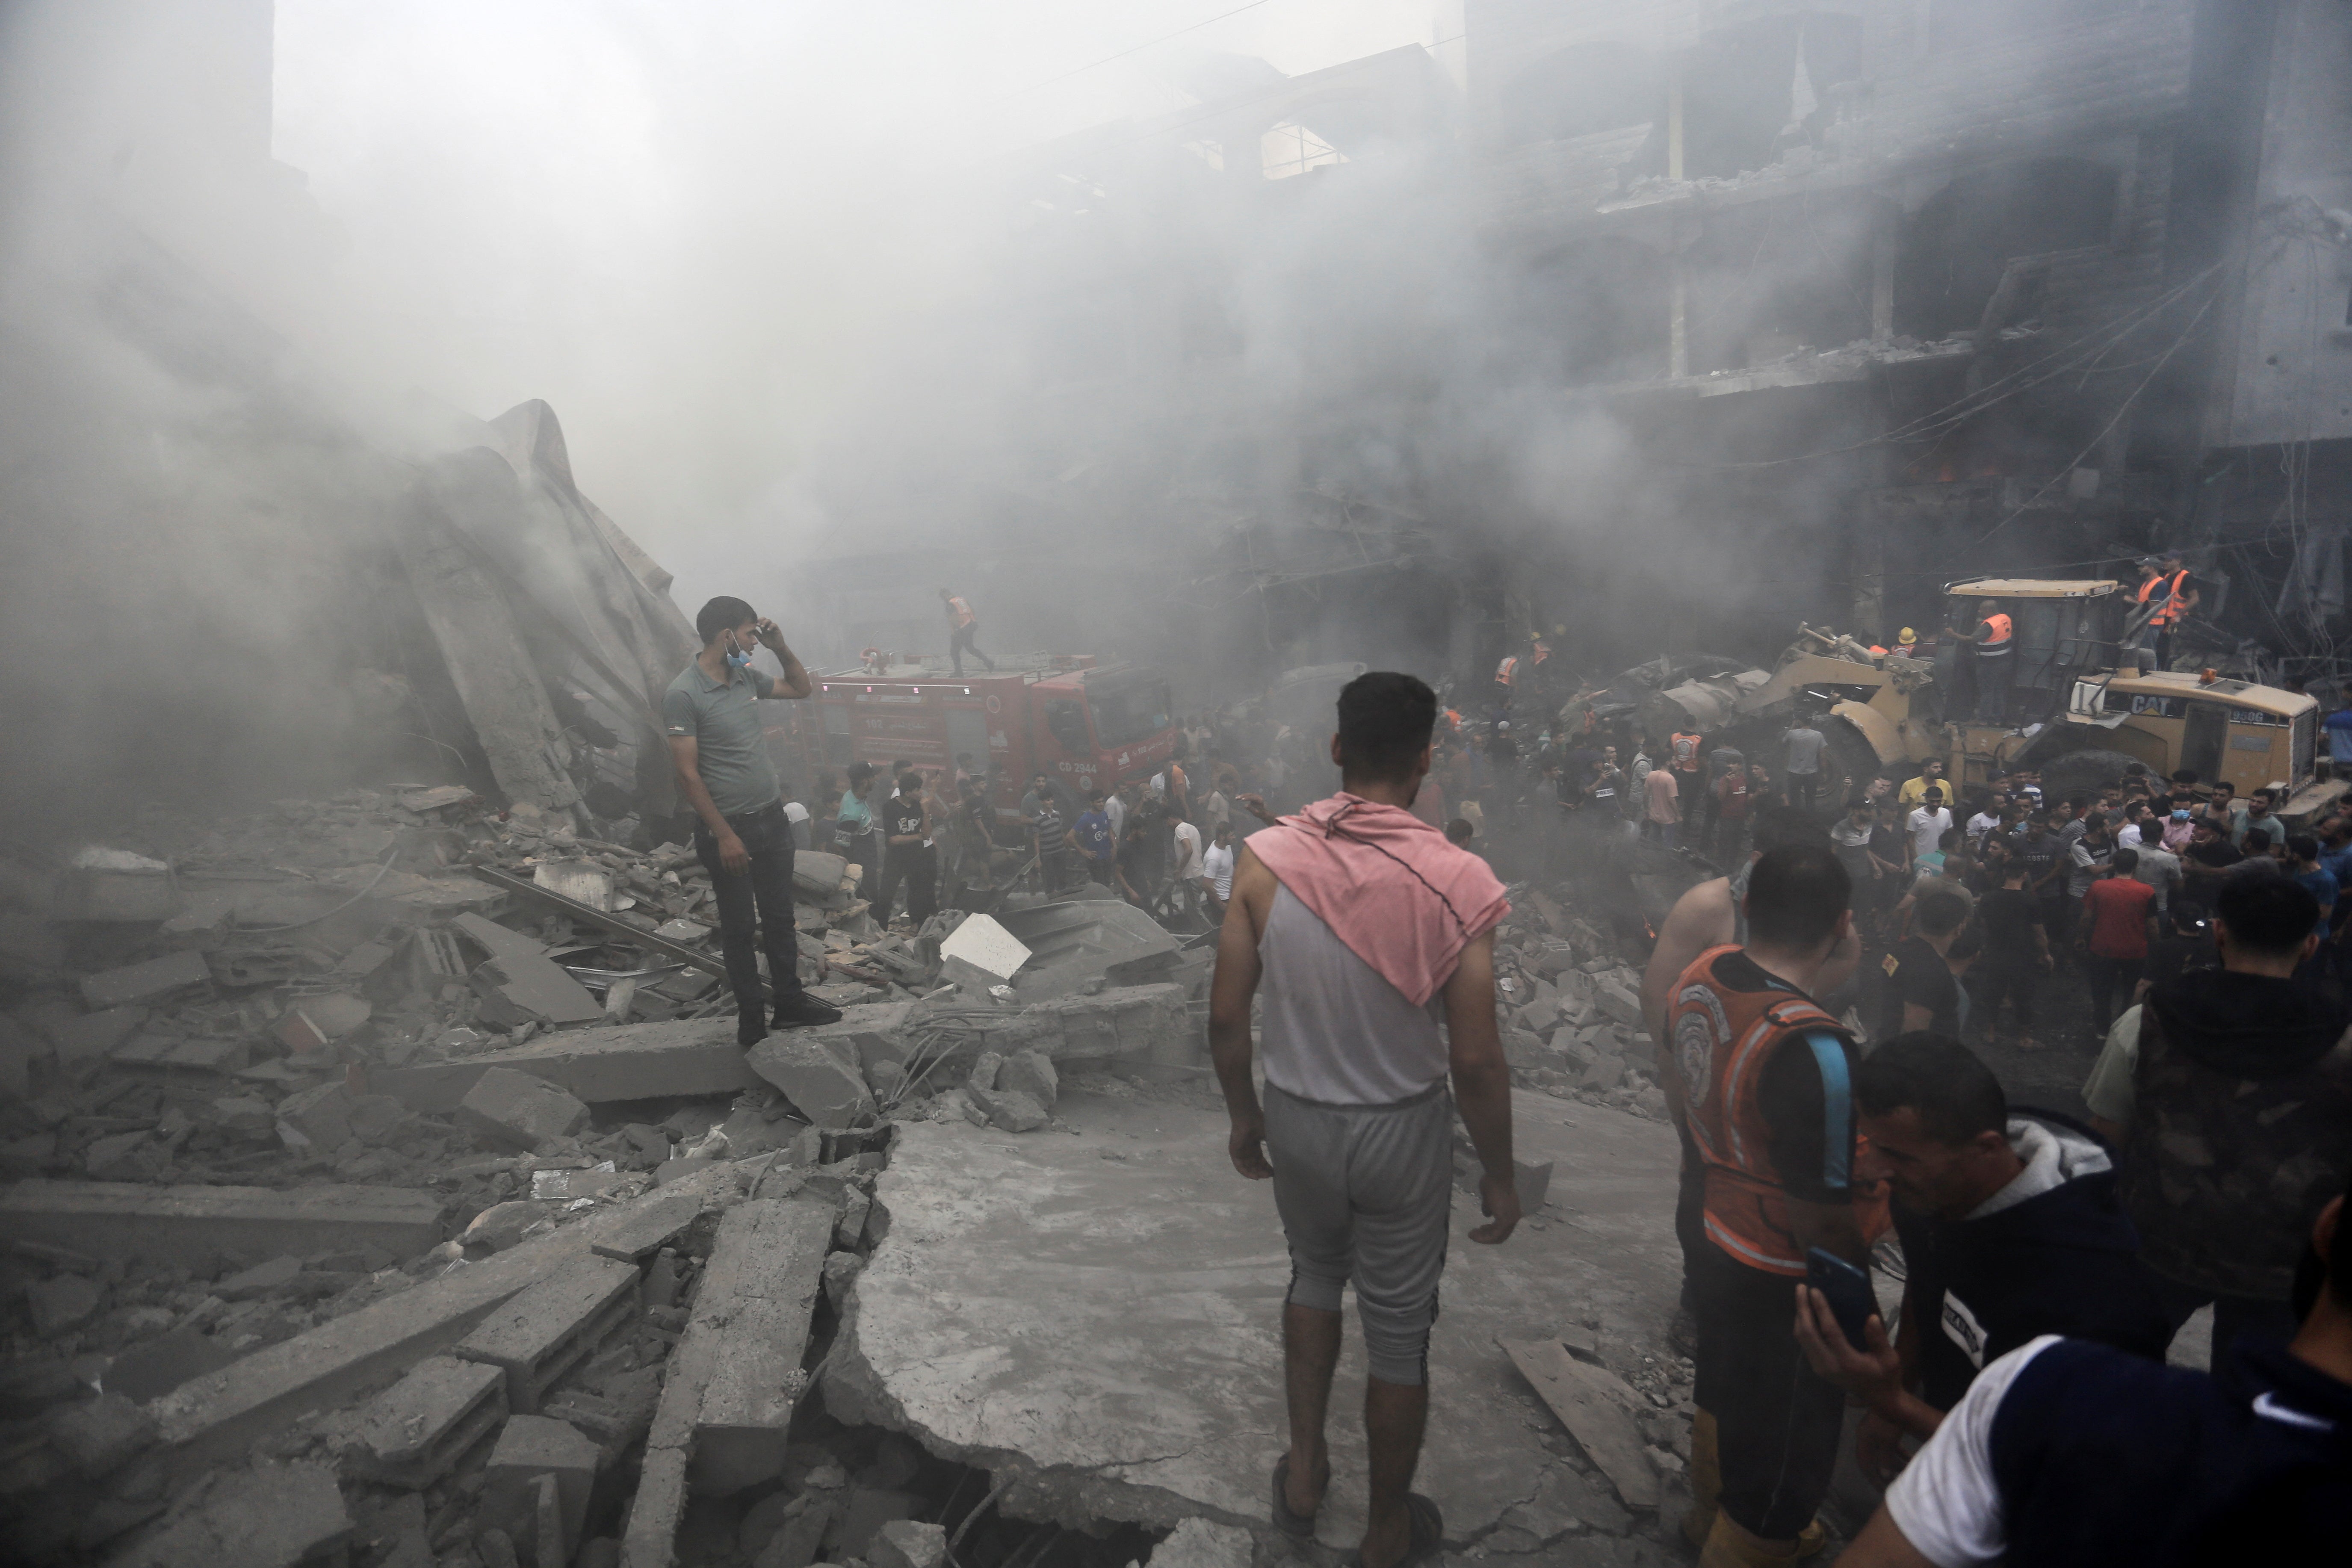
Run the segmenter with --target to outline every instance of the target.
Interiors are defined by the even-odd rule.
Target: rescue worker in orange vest
[[[2160,568],[2141,586],[2137,597],[2143,605],[2154,600],[2159,605],[2147,623],[2154,633],[2153,647],[2157,669],[2169,669],[2172,635],[2186,616],[2201,602],[2201,591],[2177,551],[2167,554]]]
[[[1507,689],[1515,685],[1517,668],[1519,661],[1516,655],[1504,657],[1499,662],[1495,676],[1496,683]]]
[[[1743,902],[1747,943],[1706,949],[1682,972],[1668,998],[1665,1092],[1704,1168],[1704,1246],[1693,1264],[1698,1340],[1691,1476],[1694,1505],[1682,1528],[1706,1568],[1780,1563],[1822,1548],[1816,1513],[1831,1482],[1842,1434],[1843,1394],[1811,1371],[1792,1339],[1797,1291],[1815,1247],[1866,1268],[1869,1247],[1889,1226],[1884,1184],[1856,1179],[1864,1151],[1850,1085],[1861,1055],[1853,1040],[1813,998],[1845,984],[1856,960],[1849,875],[1826,846],[1778,843],[1751,864]]]
[[[1974,647],[1972,659],[1976,701],[1975,717],[1979,722],[2006,723],[2014,660],[2013,619],[2000,611],[1998,602],[1988,599],[1978,604],[1979,622],[1973,631],[1964,632],[1947,626],[1946,635]]]
[[[992,673],[996,668],[993,660],[976,647],[977,619],[968,602],[943,586],[938,593],[945,606],[950,631],[950,652],[955,676],[964,675],[962,657],[967,650],[982,661]]]
[[[1703,737],[1698,731],[1676,731],[1669,738],[1669,766],[1675,771],[1677,784],[1685,799],[1693,798],[1699,793],[1696,784],[1701,774]]]

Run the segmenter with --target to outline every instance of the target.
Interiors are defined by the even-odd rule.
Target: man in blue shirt
[[[2342,1224],[2347,1197],[2337,1195],[2315,1221],[2294,1290],[2300,1325],[2290,1344],[2243,1345],[2217,1374],[2158,1364],[2122,1351],[2056,1336],[2041,1337],[1989,1364],[1886,1494],[1885,1501],[1839,1561],[1840,1568],[1967,1568],[2000,1561],[2014,1568],[2144,1568],[2159,1564],[2299,1564],[2341,1561],[2352,1531],[2352,1232]]]
[[[2352,773],[2352,682],[2347,682],[2342,689],[2344,705],[2326,717],[2324,724],[2328,739],[2328,747],[2333,769],[2339,776]]]
[[[1090,794],[1088,809],[1077,817],[1072,832],[1085,858],[1090,877],[1097,883],[1108,889],[1115,886],[1115,867],[1118,846],[1103,792],[1097,789]]]

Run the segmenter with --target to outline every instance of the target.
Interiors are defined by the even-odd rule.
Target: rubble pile
[[[286,803],[226,826],[151,816],[109,846],[57,860],[16,852],[0,871],[0,1521],[30,1560],[292,1563],[347,1551],[367,1564],[668,1563],[694,1509],[740,1500],[729,1541],[688,1559],[799,1568],[819,1559],[938,1568],[944,1470],[800,1405],[841,1300],[889,1220],[871,1196],[898,1120],[961,1120],[1019,1133],[1051,1127],[1064,1064],[1197,1057],[1206,957],[1153,959],[1137,984],[1093,973],[1032,1003],[988,973],[941,973],[954,913],[906,938],[882,932],[839,857],[803,853],[797,874],[803,983],[845,1007],[840,1023],[737,1047],[702,866],[676,844],[639,851],[583,836],[570,816],[488,807],[463,786],[420,786]]]
[[[1630,1111],[1662,1122],[1669,1118],[1664,1093],[1657,1085],[1655,1045],[1645,1029],[1640,1007],[1641,973],[1617,956],[1608,937],[1583,920],[1566,915],[1553,900],[1539,894],[1530,897],[1535,919],[1517,913],[1496,930],[1496,951],[1498,1026],[1516,1086]]]

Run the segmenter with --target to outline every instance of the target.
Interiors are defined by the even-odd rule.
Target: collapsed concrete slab
[[[790,1419],[808,1384],[801,1364],[835,1214],[830,1205],[790,1200],[757,1199],[734,1208],[723,1221],[686,1331],[665,1371],[662,1393],[647,1436],[639,1488],[631,1504],[622,1541],[622,1568],[670,1568],[693,1469],[700,1485],[725,1494],[772,1477],[782,1465]]]
[[[745,1063],[743,1048],[735,1043],[732,1017],[650,1023],[557,1034],[513,1049],[487,1053],[459,1061],[373,1070],[369,1086],[426,1115],[453,1112],[486,1071],[500,1067],[547,1080],[590,1105],[669,1096],[717,1095],[761,1086],[762,1080]]]
[[[771,1035],[751,1047],[746,1059],[753,1071],[783,1093],[796,1110],[815,1127],[845,1130],[872,1119],[877,1108],[863,1073],[855,1066],[856,1058],[844,1058],[824,1042],[799,1032]]]
[[[1107,988],[1098,994],[1055,996],[989,1023],[977,1049],[1010,1058],[1032,1048],[1055,1060],[1122,1057],[1170,1062],[1191,1061],[1205,1049],[1203,1027],[1193,1020],[1181,988],[1171,983]]]
[[[849,1290],[850,1309],[822,1379],[829,1412],[905,1433],[939,1456],[1018,1475],[1003,1505],[1027,1518],[1171,1525],[1187,1517],[1262,1527],[1267,1474],[1285,1440],[1278,1317],[1290,1270],[1268,1186],[1240,1180],[1226,1161],[1224,1118],[1213,1108],[1132,1103],[1066,1089],[1070,1136],[1017,1138],[957,1122],[904,1126],[876,1192],[888,1231]],[[1540,1099],[1520,1102],[1518,1145],[1560,1168],[1551,1211],[1567,1221],[1525,1227],[1502,1247],[1474,1247],[1462,1235],[1479,1222],[1474,1199],[1457,1199],[1442,1315],[1433,1337],[1431,1428],[1419,1485],[1445,1510],[1449,1537],[1465,1542],[1495,1527],[1566,1463],[1544,1446],[1556,1423],[1498,1347],[1498,1340],[1543,1337],[1574,1316],[1659,1326],[1670,1316],[1680,1276],[1671,1227],[1676,1149],[1665,1130],[1630,1115]],[[1333,1404],[1334,1485],[1320,1535],[1332,1547],[1352,1546],[1362,1526],[1364,1450],[1358,1423],[1362,1378],[1360,1337],[1350,1328]],[[1624,1515],[1601,1487],[1605,1525],[1622,1531]]]
[[[0,1231],[13,1239],[45,1243],[101,1258],[142,1258],[163,1265],[209,1268],[224,1252],[259,1257],[289,1251],[304,1255],[333,1249],[373,1246],[404,1258],[440,1240],[440,1201],[431,1194],[402,1188],[331,1184],[279,1190],[228,1186],[155,1186],[140,1184],[26,1181],[0,1191]]]
[[[1176,965],[1183,942],[1139,908],[1122,901],[1087,900],[1055,903],[1000,914],[996,919],[1004,931],[1031,951],[1028,958],[1010,982],[1016,995],[1025,1002],[1072,994],[1093,980],[1119,987],[1160,982]]]
[[[244,1450],[257,1439],[310,1412],[337,1404],[457,1343],[494,1309],[609,1237],[625,1233],[644,1205],[692,1197],[713,1208],[736,1197],[741,1179],[733,1164],[719,1163],[664,1188],[659,1195],[610,1208],[483,1259],[247,1355],[231,1365],[191,1380],[151,1405],[174,1474],[192,1473],[205,1464]]]
[[[192,1511],[168,1524],[163,1531],[111,1555],[109,1568],[290,1568],[340,1558],[353,1531],[333,1470],[325,1466],[302,1462],[281,1466],[265,1462],[253,1471],[230,1478]]]

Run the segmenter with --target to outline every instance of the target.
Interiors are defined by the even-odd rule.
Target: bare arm
[[[1901,1533],[1883,1502],[1859,1534],[1836,1561],[1835,1568],[1936,1568],[1931,1560],[1923,1554]]]
[[[1934,1016],[1933,1010],[1915,1003],[1906,1002],[1904,1005],[1902,1016],[1902,1030],[1906,1033],[1921,1031],[1930,1027]]]
[[[1229,1154],[1237,1172],[1250,1180],[1266,1180],[1273,1174],[1264,1151],[1264,1118],[1252,1074],[1251,1007],[1263,971],[1258,956],[1259,935],[1278,883],[1272,874],[1244,846],[1237,858],[1233,890],[1222,925],[1211,992],[1210,1044],[1213,1067],[1225,1100],[1230,1120]]]
[[[1509,1068],[1502,1050],[1496,1019],[1492,931],[1465,946],[1444,992],[1450,1045],[1450,1068],[1457,1110],[1482,1163],[1481,1199],[1490,1223],[1470,1232],[1471,1240],[1490,1245],[1507,1240],[1521,1216],[1513,1160]]]
[[[762,696],[774,700],[808,699],[813,689],[813,683],[808,671],[782,637],[780,629],[772,620],[762,620],[757,625],[761,642],[777,655],[783,671],[782,679],[771,679]]]
[[[740,840],[717,807],[698,770],[698,742],[692,736],[671,736],[668,742],[680,787],[698,819],[716,840],[723,870],[739,875],[748,868],[750,858]]]

